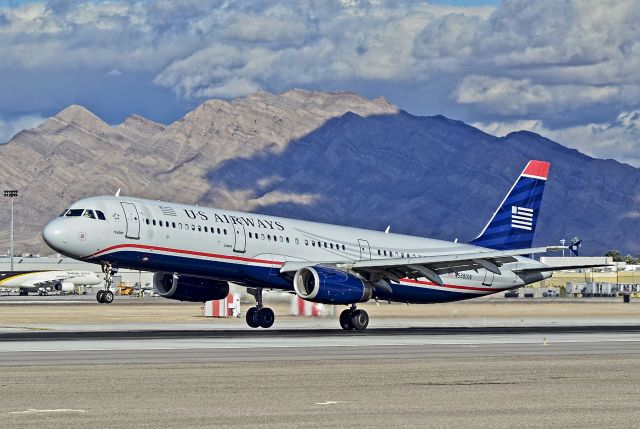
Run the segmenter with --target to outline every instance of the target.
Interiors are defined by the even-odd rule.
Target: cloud
[[[4,120],[0,116],[0,144],[3,144],[7,142],[18,133],[26,129],[31,129],[36,127],[47,119],[37,115],[27,115],[8,120]]]
[[[616,158],[636,167],[640,167],[640,153],[637,148],[640,140],[640,111],[622,112],[613,123],[591,123],[558,129],[551,129],[545,126],[541,120],[521,120],[510,122],[472,123],[472,125],[490,134],[504,136],[512,132],[523,130],[531,131],[540,134],[565,146],[576,149],[588,155],[599,158]]]
[[[69,75],[99,76],[93,85],[130,85],[109,93],[127,94],[113,109],[125,109],[126,97],[139,103],[142,88],[176,96],[176,112],[210,97],[232,98],[263,89],[277,92],[296,87],[357,90],[369,96],[384,95],[401,107],[411,106],[413,113],[439,113],[471,122],[507,124],[538,123],[545,131],[570,133],[582,129],[599,148],[610,147],[609,156],[618,156],[612,144],[599,143],[595,136],[619,141],[636,136],[621,124],[618,114],[640,110],[640,4],[637,0],[504,0],[496,6],[449,6],[417,0],[293,0],[237,2],[202,0],[168,1],[137,1],[54,0],[47,2],[17,3],[16,7],[0,7],[0,74],[14,77],[20,89],[38,86],[38,92],[25,97],[20,94],[0,99],[0,112],[36,111],[42,100],[58,100],[61,109],[89,91],[76,89]],[[148,97],[149,109],[168,109],[158,105],[156,97]],[[609,132],[586,132],[602,126]],[[637,146],[637,138],[624,144]],[[143,77],[149,85],[139,85]]]

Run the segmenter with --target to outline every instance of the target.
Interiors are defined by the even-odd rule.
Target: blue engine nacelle
[[[153,279],[154,289],[159,295],[165,298],[190,302],[203,302],[213,300],[217,300],[225,298],[229,292],[229,287],[228,282],[209,279],[188,276],[176,275],[169,273],[155,273]]]
[[[337,269],[319,266],[312,267],[304,267],[298,270],[294,277],[294,289],[298,296],[308,301],[320,303],[333,304],[348,304],[360,302],[365,302],[371,299],[373,289],[369,283],[349,273]]]

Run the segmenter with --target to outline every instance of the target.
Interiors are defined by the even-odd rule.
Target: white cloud
[[[590,153],[604,153],[616,144],[636,147],[640,141],[623,122],[637,119],[615,119],[617,114],[640,111],[640,2],[636,0],[503,0],[498,6],[460,7],[436,5],[420,0],[257,0],[249,2],[214,2],[207,0],[108,1],[62,0],[0,8],[0,74],[22,75],[24,71],[56,82],[56,78],[79,72],[106,77],[141,73],[156,84],[159,90],[167,89],[190,102],[209,97],[231,97],[249,94],[259,88],[277,92],[298,86],[338,89],[371,88],[369,92],[379,96],[378,88],[390,89],[384,94],[403,107],[403,101],[418,113],[435,112],[484,123],[508,124],[533,121],[550,134],[595,145]],[[633,150],[612,152],[604,156],[616,156]]]
[[[545,126],[541,120],[521,120],[509,122],[474,123],[472,125],[490,134],[498,136],[504,136],[512,132],[523,130],[534,132],[540,134],[565,146],[576,149],[588,155],[599,158],[612,158],[624,161],[636,167],[640,167],[640,151],[638,151],[638,142],[640,142],[640,111],[622,112],[613,123],[591,123],[558,129],[551,129]]]
[[[0,144],[4,144],[21,131],[34,128],[36,127],[47,119],[37,115],[26,115],[20,117],[8,120],[3,120],[0,116]]]

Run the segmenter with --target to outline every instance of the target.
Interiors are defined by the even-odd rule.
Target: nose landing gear
[[[114,293],[110,290],[113,284],[113,275],[117,272],[117,268],[113,268],[110,263],[102,263],[102,271],[105,275],[105,290],[99,290],[96,295],[97,302],[109,304],[113,302],[114,298]]]
[[[345,330],[357,330],[361,331],[367,328],[369,322],[369,318],[368,314],[365,310],[357,309],[354,303],[349,309],[345,310],[341,313],[339,318],[341,327]]]
[[[262,327],[263,328],[270,328],[275,321],[275,316],[273,310],[263,306],[262,299],[262,289],[254,288],[247,289],[248,293],[256,298],[256,306],[249,309],[246,314],[246,321],[248,326],[252,328]]]

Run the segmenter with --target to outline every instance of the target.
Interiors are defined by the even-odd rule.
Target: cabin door
[[[246,235],[244,225],[239,223],[232,223],[234,231],[235,241],[234,247],[234,251],[238,253],[246,253]]]
[[[133,239],[140,239],[140,224],[139,215],[136,207],[133,203],[121,202],[125,215],[126,225],[127,223],[126,232],[126,237]]]

